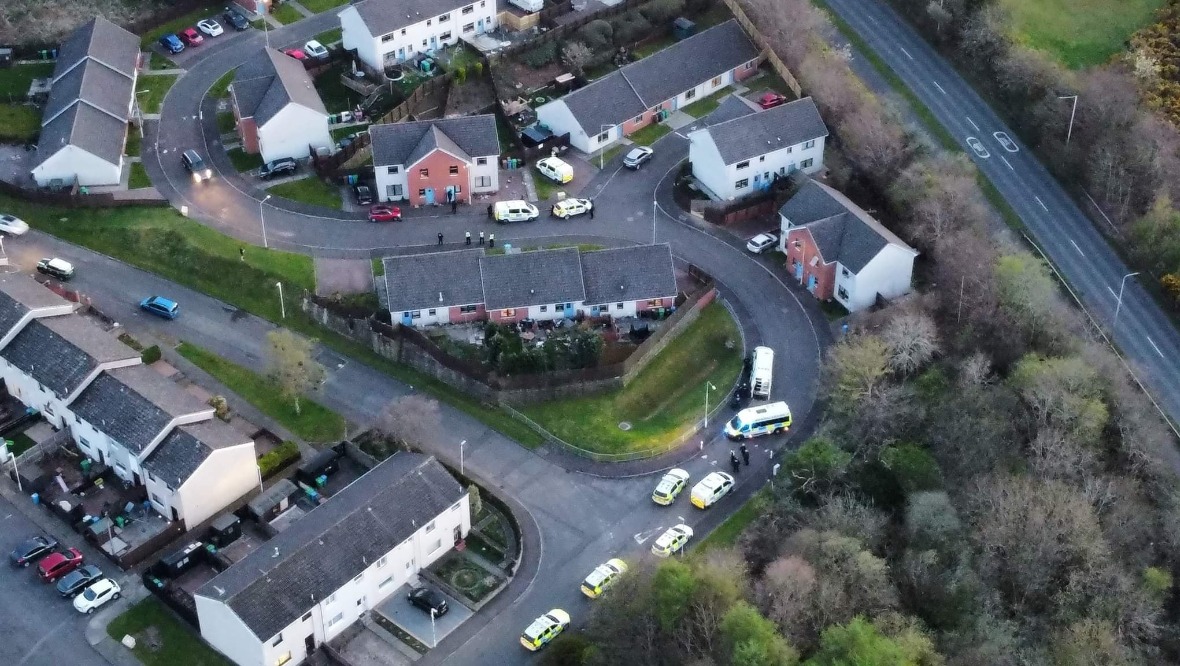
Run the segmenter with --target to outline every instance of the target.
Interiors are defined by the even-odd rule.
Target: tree
[[[847,338],[833,347],[829,353],[829,365],[827,370],[832,386],[832,399],[845,408],[849,408],[862,399],[873,394],[884,380],[888,370],[888,350],[885,343],[876,336],[858,334]]]
[[[411,394],[391,401],[378,418],[378,429],[387,435],[411,446],[422,446],[438,439],[441,428],[441,423],[438,404],[436,400],[421,394]]]
[[[579,75],[584,74],[584,68],[593,56],[593,51],[585,44],[579,41],[571,41],[566,44],[562,51],[562,60],[573,72]]]
[[[296,414],[301,414],[300,399],[301,395],[317,387],[324,380],[325,370],[313,357],[313,341],[300,337],[285,329],[268,332],[270,366],[269,377],[278,387],[284,398],[293,401]]]
[[[473,517],[479,515],[482,511],[482,499],[480,494],[479,487],[474,484],[469,484],[467,488],[469,498],[470,510]]]
[[[1037,356],[1027,356],[1018,363],[1010,379],[1031,411],[1038,429],[1054,428],[1060,430],[1062,434],[1084,446],[1096,446],[1110,415],[1103,400],[1103,384],[1092,365],[1080,356],[1072,356],[1061,358],[1045,358]]]
[[[1055,634],[1050,649],[1053,666],[1075,666],[1079,665],[1108,666],[1130,666],[1133,662],[1125,647],[1120,642],[1115,630],[1108,623],[1092,619],[1087,619],[1075,623]]]
[[[882,451],[880,459],[882,466],[890,472],[894,480],[903,492],[907,494],[919,491],[938,490],[942,485],[941,476],[936,460],[923,448],[910,442],[888,447]]]
[[[933,359],[938,350],[937,329],[933,319],[921,312],[903,314],[892,319],[881,334],[889,353],[889,366],[893,372],[903,375],[909,375],[918,371]]]
[[[454,78],[456,83],[460,84],[464,83],[467,77],[467,68],[464,66],[460,66],[455,69],[454,74]]]
[[[729,609],[722,620],[720,630],[724,648],[723,657],[728,657],[727,661],[735,666],[794,666],[798,660],[798,654],[782,636],[778,634],[774,625],[764,617],[753,607],[743,601],[739,601]]]
[[[759,605],[786,636],[797,638],[806,636],[812,631],[810,610],[814,604],[813,596],[818,586],[818,572],[804,558],[797,555],[789,555],[780,558],[768,565],[754,588]]]
[[[852,458],[851,454],[843,451],[828,440],[814,438],[804,443],[798,450],[784,457],[784,471],[797,492],[805,496],[818,497],[824,495],[838,484],[845,474]]]
[[[946,492],[935,492],[918,492],[910,495],[905,514],[905,525],[907,538],[911,548],[946,551],[962,540],[963,527],[958,515]]]
[[[1027,253],[1021,252],[1000,257],[995,268],[999,289],[1000,304],[1029,340],[1035,340],[1045,335],[1054,323],[1054,314],[1057,307],[1057,286],[1050,274],[1049,267],[1042,261]]]
[[[857,617],[844,625],[832,626],[824,630],[819,651],[806,662],[806,666],[844,666],[852,664],[859,666],[931,666],[942,663],[942,658],[934,651],[931,642],[913,627],[908,628],[895,639],[882,632],[876,624],[862,617]]]

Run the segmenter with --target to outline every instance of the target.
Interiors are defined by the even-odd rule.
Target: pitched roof
[[[140,50],[140,38],[102,17],[98,16],[77,29],[59,45],[53,80],[57,79],[86,58],[91,58],[130,78],[134,77]]]
[[[483,254],[483,249],[384,257],[383,261],[385,276],[387,299],[386,308],[395,313],[412,310],[482,303],[484,298],[479,261]]]
[[[492,256],[480,257],[485,307],[490,310],[567,302],[577,302],[586,300],[578,248],[561,248]]]
[[[587,86],[561,98],[587,134],[597,134],[602,125],[616,125],[635,117],[644,111],[758,57],[760,52],[734,19],[701,32],[618,70]]]
[[[79,315],[69,315],[31,321],[0,353],[1,357],[61,397],[72,394],[100,364],[139,357],[138,353]]]
[[[20,274],[9,274],[0,276],[0,337],[6,335],[30,312],[37,309],[57,307],[70,304],[65,299],[36,281]]]
[[[412,453],[399,453],[381,463],[283,531],[267,543],[202,586],[196,594],[228,605],[259,639],[269,639],[409,537],[462,498],[465,491],[435,458]]]
[[[78,416],[126,448],[133,454],[139,454],[168,428],[173,419],[213,411],[209,407],[147,366],[137,365],[104,372],[82,391],[71,405],[71,410]]]
[[[735,95],[730,95],[723,98],[717,108],[702,120],[705,126],[711,126],[756,113],[759,109],[742,97]]]
[[[134,85],[133,80],[93,60],[89,60],[72,69],[54,83],[46,103],[44,115],[46,123],[71,105],[80,102],[86,103],[122,121],[127,120],[132,98],[134,94]]]
[[[263,126],[289,104],[297,104],[326,115],[327,111],[306,70],[300,62],[273,49],[262,48],[262,57],[251,58],[234,73],[233,93],[241,118],[253,118],[259,127]]]
[[[711,136],[725,164],[732,164],[797,144],[827,136],[828,132],[812,99],[807,97],[774,108],[736,118],[710,126],[703,130]]]
[[[413,164],[436,148],[441,148],[461,158],[498,156],[500,152],[495,116],[491,114],[474,116],[414,122],[372,125],[369,130],[371,140],[374,166],[405,165]]]
[[[373,37],[379,37],[393,31],[475,3],[477,0],[364,0],[354,5]]]
[[[670,248],[667,244],[645,245],[586,252],[580,255],[585,285],[585,301],[590,304],[597,304],[674,296],[678,292]]]
[[[160,443],[145,460],[143,465],[144,469],[174,488],[179,488],[205,461],[216,450],[248,443],[250,439],[218,420],[210,420],[173,429]]]
[[[838,261],[855,273],[860,271],[887,245],[894,245],[913,253],[917,252],[844,195],[828,186],[809,179],[779,211],[793,226],[808,228],[824,260],[829,263]]]
[[[115,165],[120,164],[127,128],[126,124],[87,104],[77,102],[41,128],[33,167],[38,167],[68,145],[73,145]]]

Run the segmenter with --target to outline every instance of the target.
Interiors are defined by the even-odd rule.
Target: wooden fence
[[[156,207],[166,204],[167,200],[162,196],[157,199],[137,198],[120,199],[112,192],[82,194],[76,186],[71,187],[68,191],[54,192],[46,190],[22,188],[6,181],[0,181],[0,193],[34,203],[71,208],[151,207]]]
[[[802,88],[789,69],[777,54],[766,38],[761,34],[756,25],[748,16],[737,0],[722,0],[731,11],[736,19],[758,47],[763,53],[766,60],[774,70],[784,81],[797,98],[802,96]]]

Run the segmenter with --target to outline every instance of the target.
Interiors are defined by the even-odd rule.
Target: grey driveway
[[[431,615],[410,604],[406,596],[413,587],[407,584],[397,589],[386,601],[374,610],[382,615],[424,644],[432,647],[450,634],[464,622],[472,617],[473,611],[449,595],[443,594],[447,602],[448,613],[436,618],[432,624]]]

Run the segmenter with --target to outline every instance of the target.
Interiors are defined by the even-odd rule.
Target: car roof
[[[688,479],[690,475],[685,470],[677,468],[673,468],[666,471],[664,476],[672,476],[683,479]]]
[[[725,473],[716,471],[709,474],[703,479],[697,485],[713,487],[720,485],[723,482],[732,482],[733,478],[729,475]]]
[[[164,297],[160,296],[152,296],[149,300],[150,303],[154,303],[169,308],[177,306],[176,302]]]
[[[72,269],[73,267],[71,263],[57,257],[48,259],[47,264],[55,267],[61,269]]]
[[[765,232],[758,234],[751,239],[755,241],[760,240],[770,240],[776,238],[773,234]]]
[[[634,157],[643,154],[652,152],[651,148],[643,146],[639,146],[632,149],[627,155],[627,157]]]

